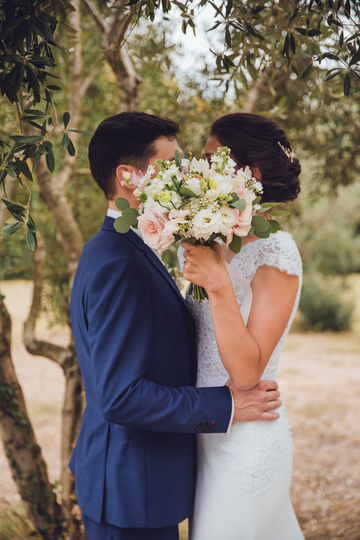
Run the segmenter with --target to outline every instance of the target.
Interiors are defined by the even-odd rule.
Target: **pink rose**
[[[237,217],[237,222],[232,229],[234,234],[238,236],[247,236],[251,227],[252,217],[252,205],[248,202],[244,211],[241,211],[235,208],[236,219]]]
[[[175,240],[173,234],[164,229],[167,221],[168,221],[166,217],[153,214],[146,212],[138,218],[138,227],[143,237],[144,242],[151,248],[162,252],[168,248]]]

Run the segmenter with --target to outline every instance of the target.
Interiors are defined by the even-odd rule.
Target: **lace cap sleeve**
[[[177,253],[179,263],[181,271],[182,273],[183,271],[183,270],[185,262],[184,254],[185,250],[180,244]]]
[[[275,234],[271,234],[269,238],[261,242],[261,246],[255,261],[254,273],[261,266],[271,266],[277,268],[281,271],[293,275],[302,276],[302,263],[300,254],[295,242],[290,233],[284,231],[280,231]]]

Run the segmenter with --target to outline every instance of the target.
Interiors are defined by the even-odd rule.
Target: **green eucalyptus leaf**
[[[239,199],[239,200],[229,204],[231,205],[229,206],[236,208],[241,211],[244,211],[246,207],[246,200],[244,199]]]
[[[254,206],[260,202],[261,198],[260,196],[256,197],[252,202],[252,206]]]
[[[122,211],[126,209],[130,208],[130,204],[128,200],[124,198],[118,198],[115,200],[115,204],[119,211]]]
[[[233,233],[233,238],[230,244],[229,245],[230,250],[236,254],[240,252],[241,251],[242,243],[242,239],[241,237],[234,234]]]
[[[269,220],[269,221],[271,228],[271,232],[274,233],[275,233],[281,229],[280,224],[275,220]]]
[[[118,233],[124,234],[128,232],[130,228],[130,225],[124,221],[122,217],[118,217],[114,222],[113,226]]]
[[[269,231],[271,227],[268,221],[260,216],[254,216],[252,219],[252,225],[254,228],[255,234],[258,232],[263,233]]]
[[[290,215],[290,212],[286,211],[283,211],[278,210],[274,211],[268,214],[271,216],[281,216]]]
[[[139,217],[139,213],[136,209],[132,208],[128,208],[124,210],[123,209],[122,216],[123,220],[128,224],[131,226],[137,226],[138,223],[137,218]]]
[[[274,207],[279,205],[282,203],[276,202],[267,202],[262,204],[262,208],[267,207]]]
[[[231,198],[232,196],[232,201],[228,204],[231,204],[239,200],[239,195],[238,197],[237,193],[233,192],[231,193],[230,194]]]
[[[193,193],[190,189],[184,186],[183,185],[180,189],[180,193],[185,196],[188,197],[193,197],[198,198],[198,196]]]
[[[271,226],[269,231],[262,232],[258,231],[254,231],[256,232],[254,234],[259,238],[268,238],[270,235],[272,231],[271,230]]]
[[[175,153],[175,162],[176,164],[180,169],[181,165],[181,161],[184,157],[184,155],[179,153],[179,152],[176,148]]]

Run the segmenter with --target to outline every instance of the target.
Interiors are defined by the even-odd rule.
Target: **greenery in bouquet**
[[[253,233],[260,238],[266,238],[280,229],[279,222],[268,217],[289,214],[284,211],[269,211],[280,203],[261,203],[262,183],[252,176],[250,168],[236,170],[236,165],[230,156],[230,149],[222,146],[211,158],[210,164],[207,160],[193,158],[191,152],[188,159],[176,152],[175,161],[156,160],[155,166],[149,166],[145,175],[125,172],[123,183],[134,189],[134,194],[140,202],[138,211],[130,206],[126,199],[120,198],[116,200],[116,205],[123,215],[115,220],[114,227],[119,233],[126,233],[132,227],[139,229],[145,242],[149,247],[162,253],[175,242],[181,240],[208,246],[217,238],[228,244],[233,253],[239,253],[242,245],[242,238]],[[189,292],[197,300],[207,299],[206,290],[191,283]],[[268,220],[262,216],[266,211]]]

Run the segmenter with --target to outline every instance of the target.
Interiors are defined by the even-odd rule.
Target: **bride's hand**
[[[225,262],[220,244],[214,241],[210,247],[203,246],[196,244],[181,242],[182,246],[185,250],[184,254],[185,262],[183,273],[185,279],[193,283],[206,289],[208,294],[217,292],[222,290],[231,283],[228,273],[226,269]]]

